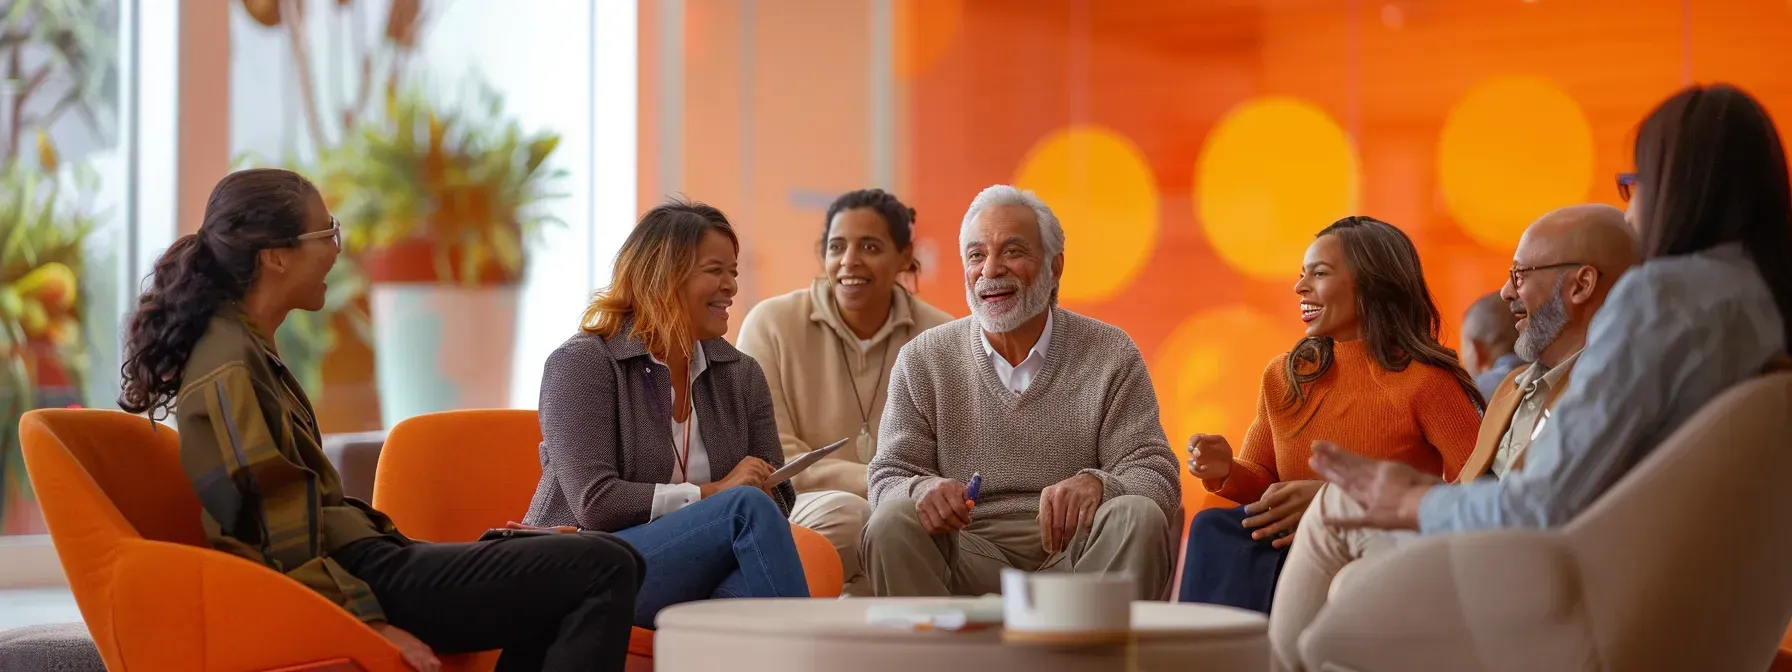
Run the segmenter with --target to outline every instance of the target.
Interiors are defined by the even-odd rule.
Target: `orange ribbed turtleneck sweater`
[[[1271,484],[1282,481],[1319,479],[1308,465],[1313,441],[1326,440],[1368,457],[1401,462],[1452,481],[1474,449],[1481,417],[1472,400],[1451,372],[1415,361],[1401,372],[1384,370],[1369,353],[1364,339],[1335,343],[1332,367],[1324,376],[1306,385],[1306,404],[1287,408],[1282,402],[1290,386],[1283,371],[1288,353],[1273,359],[1264,371],[1257,416],[1250,425],[1227,479],[1204,479],[1204,488],[1236,503],[1257,501]]]

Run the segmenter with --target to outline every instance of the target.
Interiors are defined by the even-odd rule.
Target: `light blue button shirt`
[[[1573,381],[1552,413],[1552,419],[1528,449],[1525,468],[1502,479],[1433,487],[1421,501],[1419,523],[1425,534],[1511,528],[1547,529],[1564,525],[1635,466],[1695,412],[1726,389],[1757,374],[1768,361],[1786,351],[1784,326],[1773,296],[1746,253],[1737,245],[1726,245],[1697,254],[1651,260],[1621,277],[1590,325],[1587,343],[1576,365]]]

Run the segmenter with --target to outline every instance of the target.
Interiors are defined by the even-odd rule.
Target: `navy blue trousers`
[[[1253,610],[1267,614],[1270,610],[1277,579],[1288,554],[1288,549],[1274,549],[1271,539],[1255,540],[1250,537],[1252,530],[1243,527],[1242,522],[1248,516],[1242,507],[1228,509],[1209,509],[1199,512],[1191,522],[1178,601],[1224,605]]]

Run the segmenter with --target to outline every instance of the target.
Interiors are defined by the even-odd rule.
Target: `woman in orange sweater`
[[[1452,480],[1473,450],[1484,400],[1453,352],[1439,343],[1440,314],[1424,280],[1415,246],[1399,228],[1368,217],[1352,216],[1324,228],[1308,248],[1296,286],[1307,335],[1288,353],[1273,359],[1264,371],[1258,411],[1237,458],[1224,436],[1199,434],[1190,439],[1190,471],[1211,491],[1246,507],[1202,510],[1191,523],[1179,601],[1224,604],[1268,613],[1277,578],[1298,521],[1323,482],[1308,466],[1312,443],[1321,440],[1365,448],[1372,457],[1399,461]]]

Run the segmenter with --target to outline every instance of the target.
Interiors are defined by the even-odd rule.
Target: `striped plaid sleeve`
[[[369,585],[351,574],[332,558],[316,558],[311,566],[318,567],[320,576],[314,579],[310,576],[299,576],[299,572],[293,572],[289,575],[330,598],[361,621],[366,623],[383,622],[386,618],[382,608]]]
[[[275,433],[278,429],[267,422],[251,373],[241,363],[232,363],[197,382],[193,392],[203,407],[191,420],[209,425],[209,434],[200,427],[182,427],[183,462],[204,508],[217,520],[222,532],[258,550],[263,563],[325,595],[364,621],[383,621],[384,615],[367,585],[322,555],[317,475],[282,453]]]

